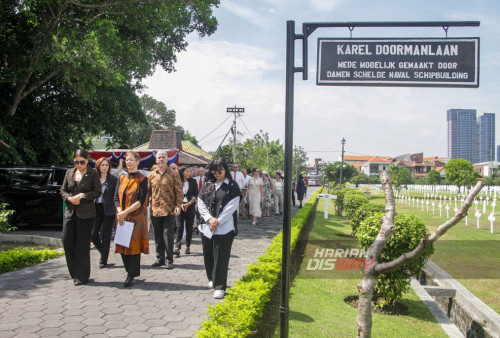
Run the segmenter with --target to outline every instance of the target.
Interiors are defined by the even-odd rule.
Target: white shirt
[[[203,199],[198,198],[198,211],[206,223],[200,225],[199,229],[206,237],[211,238],[212,235],[222,235],[230,232],[235,230],[233,218],[233,213],[238,209],[239,205],[240,197],[238,196],[229,201],[224,207],[222,211],[217,218],[219,222],[219,226],[216,227],[213,233],[210,230],[210,225],[208,224],[208,220],[213,217],[210,213],[209,209],[202,200]],[[218,190],[223,183],[229,184],[229,180],[226,178],[223,182],[215,183],[216,190]]]
[[[240,171],[236,171],[236,176],[234,171],[231,171],[231,177],[235,180],[238,185],[240,189],[246,189],[247,187],[248,182]]]

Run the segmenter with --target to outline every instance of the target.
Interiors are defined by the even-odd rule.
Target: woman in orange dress
[[[134,226],[130,244],[128,248],[120,245],[116,245],[115,253],[120,253],[127,273],[127,277],[124,283],[124,287],[128,287],[132,286],[135,277],[140,276],[140,261],[141,253],[149,254],[149,244],[147,222],[147,207],[146,203],[147,191],[147,178],[138,171],[138,167],[140,160],[139,154],[132,152],[127,152],[125,162],[126,166],[128,170],[128,174],[121,175],[115,196],[115,204],[117,208],[117,226],[122,226],[125,221],[133,222]]]

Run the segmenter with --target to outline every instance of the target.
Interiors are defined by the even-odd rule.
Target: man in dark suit
[[[62,240],[69,272],[76,286],[88,283],[90,275],[90,252],[91,232],[96,214],[96,210],[94,200],[101,195],[101,186],[98,173],[92,168],[88,166],[88,152],[79,148],[75,153],[74,160],[75,168],[72,168],[67,171],[61,189],[61,197],[66,201],[65,220],[63,227]]]

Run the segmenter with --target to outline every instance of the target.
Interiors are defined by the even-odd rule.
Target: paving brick
[[[63,330],[57,327],[46,327],[48,328],[43,328],[43,329],[37,332],[37,334],[43,337],[48,336],[58,336],[61,332],[62,334]]]
[[[149,328],[149,327],[143,324],[139,323],[133,323],[135,324],[131,324],[124,328],[127,330],[131,332],[146,332]]]
[[[41,328],[41,327],[37,325],[22,325],[13,331],[19,332],[17,333],[21,334],[30,333],[34,333],[42,329]]]
[[[124,328],[129,325],[129,324],[122,321],[109,321],[105,323],[104,326],[109,329],[119,329]]]
[[[77,331],[65,331],[59,335],[59,337],[64,338],[79,338],[87,336],[85,335],[87,334],[79,330],[75,330]]]
[[[146,319],[142,317],[140,317],[136,315],[137,316],[126,317],[122,320],[125,322],[131,324],[137,324],[144,323]]]
[[[171,328],[165,326],[161,326],[159,327],[152,327],[148,329],[148,332],[156,336],[156,335],[160,335],[164,334],[165,335],[169,334],[172,330]]]
[[[79,323],[84,319],[80,316],[75,315],[73,316],[66,316],[61,319],[62,322],[67,323]]]
[[[126,330],[122,329],[110,329],[105,332],[106,337],[107,336],[112,337],[125,337],[130,334],[130,332]]]
[[[41,322],[38,325],[42,327],[43,328],[57,328],[63,325],[65,323],[59,320],[46,320]]]
[[[65,331],[79,331],[81,330],[86,326],[80,322],[73,322],[69,323],[63,324],[60,328]]]
[[[122,308],[103,308],[101,311],[102,313],[107,314],[119,314],[124,312],[124,309]]]
[[[146,338],[153,337],[153,335],[146,332],[132,332],[126,337],[133,338]]]
[[[141,275],[131,288],[123,288],[123,281],[126,275],[119,255],[111,254],[109,258],[110,267],[105,269],[97,269],[99,254],[96,249],[91,249],[91,281],[88,285],[75,287],[68,273],[64,257],[23,269],[3,274],[0,280],[0,289],[2,293],[0,300],[0,338],[18,336],[24,338],[43,336],[52,336],[76,338],[81,337],[192,337],[207,316],[207,306],[221,301],[212,299],[212,290],[207,288],[207,278],[204,270],[200,236],[194,236],[191,248],[193,255],[183,255],[175,260],[175,270],[168,270],[149,267],[155,261],[154,248],[154,236],[150,233],[150,250],[152,254],[142,256]],[[278,217],[268,217],[260,220],[258,228],[250,226],[250,221],[246,220],[239,225],[239,234],[235,239],[233,246],[227,284],[232,285],[244,275],[247,265],[255,261],[267,248],[273,237],[281,230],[282,219]],[[115,249],[112,243],[111,253]]]
[[[102,318],[90,318],[82,321],[82,324],[90,326],[97,326],[102,325],[107,322],[106,321],[106,320]]]
[[[81,330],[89,334],[100,334],[104,333],[107,329],[105,326],[101,325],[89,325],[91,326],[86,326]]]

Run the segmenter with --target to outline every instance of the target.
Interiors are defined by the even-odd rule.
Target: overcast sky
[[[196,34],[189,37],[187,50],[178,55],[177,72],[169,74],[160,69],[144,83],[149,87],[145,92],[177,112],[177,122],[197,137],[205,151],[215,150],[231,126],[231,118],[217,128],[228,116],[225,109],[235,105],[246,109],[237,127],[245,139],[262,130],[284,143],[285,113],[285,82],[286,20],[294,20],[297,34],[301,34],[301,25],[305,22],[392,21],[481,21],[480,27],[471,28],[451,27],[447,37],[480,37],[480,88],[348,87],[315,85],[317,37],[350,37],[348,28],[319,29],[309,37],[309,81],[303,81],[300,73],[295,75],[295,93],[294,144],[304,147],[311,159],[338,160],[341,138],[346,138],[346,154],[395,156],[407,153],[424,152],[424,156],[447,156],[447,135],[446,110],[452,108],[476,109],[479,116],[484,112],[500,114],[499,76],[500,72],[500,4],[498,0],[472,1],[454,0],[388,1],[320,0],[222,0],[220,7],[214,11],[220,25],[214,35],[200,39]],[[430,37],[445,38],[443,28],[356,28],[353,32],[354,38],[381,37]],[[296,41],[296,67],[301,65],[301,43]]]

